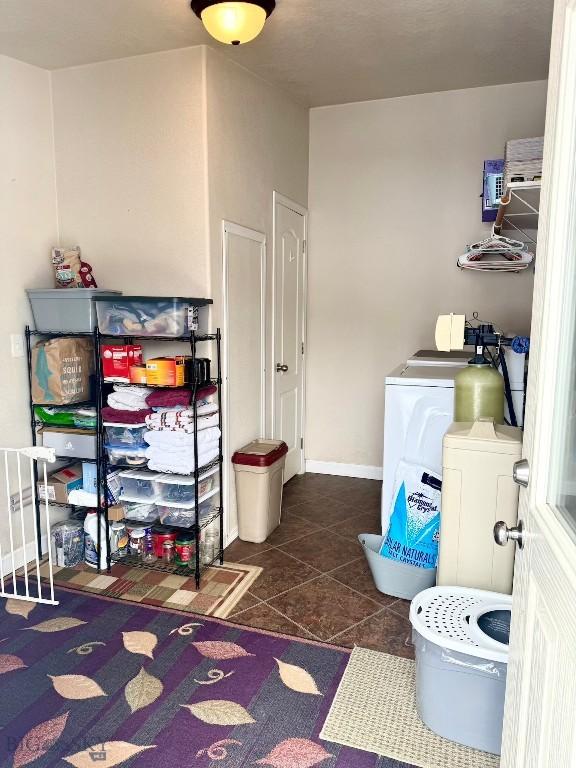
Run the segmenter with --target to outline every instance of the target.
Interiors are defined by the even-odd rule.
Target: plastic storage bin
[[[124,503],[122,504],[125,514],[125,519],[136,522],[149,524],[154,523],[158,519],[159,511],[155,503]]]
[[[157,481],[162,475],[136,470],[120,471],[120,480],[122,487],[122,491],[120,501],[136,502],[149,501],[154,502],[158,500],[159,494]]]
[[[72,288],[70,289],[28,289],[27,293],[30,302],[35,326],[37,330],[56,332],[92,332],[97,323],[97,317],[94,300],[96,296],[119,296],[122,292],[95,288]]]
[[[239,528],[239,538],[244,541],[262,543],[280,523],[285,459],[288,448],[285,442],[259,439],[243,447],[232,456],[232,462],[234,467]]]
[[[187,504],[194,503],[195,499],[195,482],[194,477],[182,475],[159,475],[157,481],[160,495],[159,500],[164,503],[175,504]],[[198,485],[198,494],[199,498],[203,497],[213,489],[217,481],[217,470],[213,470],[211,473],[200,477]]]
[[[148,430],[145,424],[139,425],[111,423],[104,423],[106,434],[106,443],[112,448],[122,448],[126,446],[143,447],[148,447],[144,440],[144,433]]]
[[[113,447],[109,445],[105,445],[109,463],[112,465],[127,465],[137,467],[144,467],[147,465],[146,452],[146,446],[142,447],[128,446],[121,448]]]
[[[388,595],[404,599],[411,600],[420,592],[433,586],[436,580],[436,568],[425,569],[390,559],[378,554],[385,537],[374,534],[361,534],[357,537],[362,546],[376,586],[379,591]]]
[[[168,526],[173,526],[185,528],[191,528],[195,523],[196,519],[194,503],[187,505],[171,505],[171,506],[159,504],[158,508],[161,524]],[[216,508],[212,498],[220,489],[216,489],[210,492],[209,498],[200,503],[198,507],[198,521],[200,525],[215,513]]]
[[[425,725],[444,738],[476,749],[500,755],[508,656],[508,642],[512,601],[509,595],[461,587],[435,587],[419,593],[412,602],[410,611],[416,659],[416,701],[418,712]]]
[[[97,315],[99,328],[102,333],[112,336],[154,336],[179,337],[191,330],[197,330],[201,321],[206,325],[205,310],[200,313],[200,309],[213,302],[208,299],[200,299],[176,297],[167,297],[127,296],[118,299],[102,297],[97,302]]]

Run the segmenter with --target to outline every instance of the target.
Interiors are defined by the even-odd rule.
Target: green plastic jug
[[[500,424],[504,424],[504,404],[505,400],[504,387],[504,380],[501,374],[487,362],[481,363],[474,362],[469,364],[455,375],[455,399],[454,422],[474,422],[483,418],[493,418],[494,422]]]

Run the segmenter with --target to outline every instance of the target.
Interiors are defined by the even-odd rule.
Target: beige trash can
[[[481,420],[474,423],[453,423],[444,436],[443,447],[443,472],[439,556],[437,574],[437,585],[469,587],[510,594],[512,587],[515,547],[497,547],[492,536],[495,522],[505,521],[510,528],[516,524],[518,511],[518,487],[512,478],[513,464],[522,457],[522,431],[518,428],[496,424],[491,420]]]
[[[288,450],[287,445],[282,441],[257,439],[233,454],[232,461],[235,472],[237,508],[238,514],[239,538],[245,542],[262,543],[280,523],[285,457]]]

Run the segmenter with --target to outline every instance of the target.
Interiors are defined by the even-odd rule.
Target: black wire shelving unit
[[[206,568],[224,562],[223,453],[221,332],[218,328],[214,334],[194,331],[179,337],[153,336],[111,336],[100,332],[97,326],[92,333],[33,330],[26,325],[25,334],[28,367],[30,422],[33,445],[37,445],[42,427],[51,425],[42,423],[36,415],[35,407],[66,408],[92,407],[96,409],[95,446],[95,457],[90,458],[56,455],[57,460],[72,462],[90,462],[96,464],[97,509],[98,514],[97,545],[100,559],[98,569],[110,572],[114,563],[195,578],[197,589],[200,585],[202,573]],[[133,465],[111,464],[106,451],[102,409],[106,403],[107,395],[116,382],[105,381],[102,372],[101,347],[104,340],[127,344],[137,342],[184,343],[189,345],[192,359],[191,371],[196,372],[197,348],[199,344],[212,343],[215,347],[216,376],[209,381],[194,380],[183,387],[191,390],[194,425],[193,435],[194,471],[189,476],[194,478],[195,510],[195,522],[191,527],[165,526],[176,532],[195,533],[195,556],[192,568],[162,561],[147,562],[136,556],[128,554],[117,558],[111,551],[111,544],[107,479],[109,470],[128,469],[148,470]],[[59,338],[84,338],[93,340],[94,372],[92,398],[88,401],[61,406],[47,403],[34,403],[32,396],[32,349],[35,336],[42,339]],[[220,432],[218,457],[205,465],[198,468],[198,431],[197,392],[209,385],[216,385],[218,404],[218,425]],[[203,520],[199,520],[199,477],[217,468],[220,500],[212,515]],[[202,562],[200,548],[202,531],[217,520],[219,524],[219,540],[217,552],[209,562]],[[36,502],[35,514],[38,546],[38,556],[42,558],[41,531],[41,504],[46,503],[35,494]],[[105,534],[107,542],[105,564],[102,560],[102,516],[105,522]],[[62,427],[67,431],[93,431],[85,427]],[[72,507],[58,502],[48,502],[58,507]],[[34,483],[38,482],[37,469],[34,465]],[[149,387],[155,389],[172,389],[169,387]],[[150,471],[150,475],[158,475],[157,471]]]

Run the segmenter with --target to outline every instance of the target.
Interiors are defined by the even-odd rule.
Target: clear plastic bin
[[[109,445],[105,445],[109,463],[112,465],[119,465],[123,466],[127,465],[137,467],[144,467],[147,465],[146,452],[147,446],[141,447],[126,446],[121,448],[113,447]]]
[[[186,505],[194,502],[195,498],[195,482],[193,477],[182,475],[160,475],[158,479],[158,485],[160,496],[160,501],[169,503]],[[198,491],[199,498],[204,496],[212,490],[216,482],[216,469],[210,474],[199,478]]]
[[[120,498],[121,501],[138,502],[144,501],[153,502],[158,500],[159,494],[159,490],[157,480],[162,475],[135,470],[128,470],[120,473],[122,488],[122,492]]]
[[[158,509],[160,520],[163,525],[174,526],[185,528],[191,528],[195,523],[196,518],[194,504],[186,506],[168,506],[159,504]],[[216,507],[211,497],[199,504],[198,511],[198,519],[200,525],[211,517],[216,511]]]
[[[192,329],[197,330],[199,322],[199,307],[209,304],[210,300],[204,299],[146,297],[147,296],[130,296],[114,298],[104,297],[96,303],[99,329],[103,334],[113,336],[153,336],[180,337]]]
[[[122,504],[125,514],[125,519],[136,522],[149,524],[155,522],[158,518],[159,511],[157,505],[153,503],[124,503]]]
[[[113,448],[123,448],[124,446],[147,447],[143,437],[148,427],[144,424],[138,425],[128,424],[104,423],[106,431],[106,440],[108,445]]]

